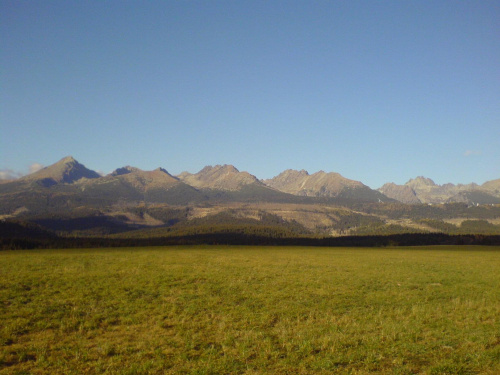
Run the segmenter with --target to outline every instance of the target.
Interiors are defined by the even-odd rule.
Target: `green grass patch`
[[[332,373],[443,374],[496,374],[500,372],[500,247],[446,247],[367,249],[355,248],[201,247],[135,248],[72,250],[8,251],[0,253],[0,374],[30,373],[65,374],[97,373],[122,374],[328,374]]]

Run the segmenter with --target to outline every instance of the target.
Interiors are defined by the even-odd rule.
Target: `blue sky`
[[[389,181],[401,184],[421,174],[439,183],[480,183],[500,177],[500,1],[79,1],[0,1],[0,170],[26,174],[34,163],[49,165],[70,154],[91,169],[107,172],[128,164],[148,170],[161,166],[174,174],[200,171],[205,165],[232,164],[261,178],[271,178],[287,168],[337,172],[376,188]]]

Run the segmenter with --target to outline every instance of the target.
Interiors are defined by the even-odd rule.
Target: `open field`
[[[84,373],[155,374],[167,373],[178,374],[319,374],[323,373],[454,374],[500,374],[500,247],[441,247],[372,249],[350,248],[208,247],[170,247],[70,250],[8,251],[0,252],[0,374],[80,374]]]

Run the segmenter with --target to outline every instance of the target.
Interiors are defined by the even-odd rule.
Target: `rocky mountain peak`
[[[56,163],[57,164],[61,163],[64,164],[74,163],[78,163],[74,157],[70,156],[66,156]]]
[[[298,171],[289,169],[281,173],[276,177],[264,181],[265,184],[278,190],[295,195],[323,197],[338,197],[347,189],[355,188],[370,189],[358,181],[350,180],[342,176],[338,173],[333,172],[327,173],[323,171],[319,171],[311,175],[305,170]]]
[[[110,174],[113,176],[116,176],[123,175],[135,172],[140,171],[140,169],[133,167],[129,166],[125,166],[125,167],[118,168]]]
[[[154,172],[158,172],[168,175],[168,176],[173,177],[177,179],[176,177],[171,175],[167,170],[161,167],[158,167],[158,168],[154,170]]]
[[[71,156],[67,156],[51,166],[46,167],[38,171],[23,178],[22,180],[33,181],[41,181],[41,184],[45,186],[50,186],[61,183],[68,184],[73,183],[84,178],[93,179],[101,177],[97,172],[86,168],[83,164],[81,164]]]
[[[238,169],[231,165],[224,164],[224,165],[207,166],[195,174],[183,173],[178,176],[180,180],[192,186],[197,188],[218,189],[231,191],[238,190],[245,185],[253,183],[261,184],[256,177],[246,172],[240,172]]]
[[[419,176],[414,179],[410,179],[405,185],[409,186],[413,188],[428,187],[436,186],[435,182],[431,179],[423,176]]]
[[[280,190],[280,188],[292,184],[302,181],[309,176],[309,173],[303,169],[299,171],[292,169],[288,169],[271,179],[264,180],[263,182],[267,185]]]
[[[235,167],[232,165],[225,164],[223,165],[218,165],[205,167],[204,169],[207,169],[207,171],[211,171],[213,173],[217,173],[215,172],[222,173],[239,173],[239,170]]]

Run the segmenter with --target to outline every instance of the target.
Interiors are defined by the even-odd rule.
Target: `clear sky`
[[[206,165],[231,164],[260,178],[271,178],[287,168],[337,172],[375,188],[392,181],[401,184],[421,174],[439,183],[480,183],[500,177],[500,1],[215,1],[0,1],[0,171],[25,174],[34,163],[49,165],[70,154],[91,169],[107,172],[129,164],[148,171],[161,166],[174,175],[186,170],[195,173]]]

